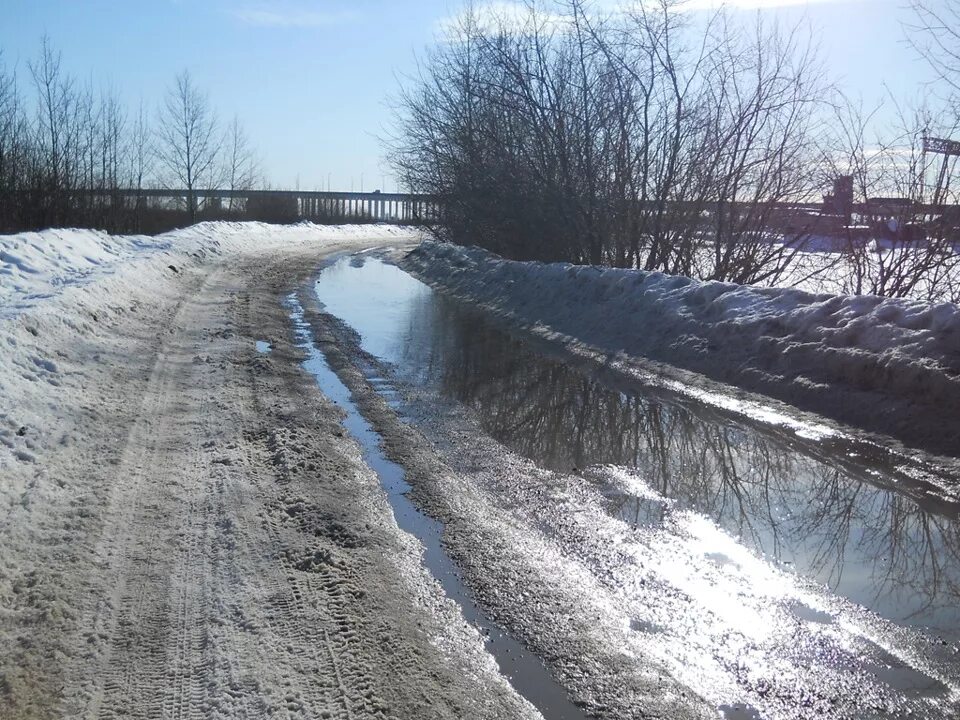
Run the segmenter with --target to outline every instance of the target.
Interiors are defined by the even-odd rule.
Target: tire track
[[[49,683],[49,711],[34,713],[16,696],[18,714],[9,715],[0,676],[0,716],[7,718],[115,718],[201,720],[228,718],[422,718],[433,720],[530,717],[527,709],[483,658],[482,646],[442,604],[442,595],[418,573],[417,549],[397,528],[376,479],[344,434],[338,412],[301,368],[280,298],[307,275],[322,252],[248,255],[179,275],[158,301],[154,328],[147,330],[143,315],[126,317],[97,371],[80,377],[84,393],[108,395],[97,410],[117,413],[111,424],[91,412],[76,441],[85,451],[73,471],[85,501],[81,540],[70,548],[83,562],[56,567],[77,610],[68,635],[49,625],[50,641],[30,658],[61,683]],[[276,349],[268,359],[255,354],[254,339],[268,339]],[[127,391],[119,379],[133,376],[137,385]],[[59,657],[48,648],[67,648]]]
[[[119,509],[115,516],[116,535],[105,538],[104,551],[116,555],[112,572],[114,592],[101,609],[101,632],[108,644],[92,682],[94,688],[85,716],[107,718],[197,718],[204,701],[205,638],[203,610],[207,603],[206,528],[210,512],[205,486],[209,469],[201,453],[198,439],[207,435],[211,421],[210,402],[219,389],[193,360],[215,302],[224,290],[220,273],[210,273],[197,291],[181,303],[160,350],[135,424],[131,429],[119,467],[112,506]]]

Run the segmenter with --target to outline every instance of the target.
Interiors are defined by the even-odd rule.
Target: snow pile
[[[114,236],[94,231],[70,229],[0,236],[0,476],[17,463],[31,463],[42,457],[51,434],[69,415],[66,408],[77,396],[63,397],[62,388],[112,364],[128,362],[132,339],[117,337],[117,329],[132,315],[145,338],[156,332],[156,308],[173,306],[186,287],[196,287],[205,274],[194,271],[234,256],[343,245],[362,238],[387,244],[420,240],[420,232],[391,226],[322,226],[305,223],[287,226],[252,223],[206,222],[154,238],[143,236]],[[0,484],[0,507],[7,507],[24,489],[8,476]]]
[[[906,442],[953,455],[960,453],[960,312],[954,304],[931,305],[871,296],[834,296],[789,289],[757,288],[633,270],[507,261],[483,250],[427,241],[406,257],[406,267],[428,282],[456,296],[475,302],[545,336],[572,340],[601,351],[661,361],[797,405],[873,431],[894,435]]]
[[[285,226],[260,223],[222,222],[207,222],[158,236],[113,236],[101,231],[73,229],[59,229],[0,236],[0,318],[9,317],[35,305],[39,301],[57,294],[65,287],[81,285],[113,273],[117,267],[130,260],[160,257],[172,262],[184,254],[203,259],[207,253],[247,247],[252,249],[269,244],[366,237],[383,237],[384,241],[411,237],[411,231],[399,227],[362,225],[340,226],[323,226],[306,223]]]
[[[169,247],[169,241],[138,236],[132,237],[115,237],[103,232],[87,230],[47,230],[0,237],[0,307],[5,314],[13,307],[22,307],[31,301],[51,295],[58,286],[79,282],[139,253],[145,253]]]

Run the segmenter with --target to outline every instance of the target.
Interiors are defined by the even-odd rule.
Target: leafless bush
[[[468,10],[399,101],[400,130],[390,147],[397,170],[412,189],[442,197],[446,210],[444,231],[459,241],[479,244],[514,258],[615,264],[739,282],[775,282],[802,248],[805,229],[786,228],[774,211],[778,202],[810,198],[819,187],[811,168],[818,125],[815,112],[824,87],[814,55],[800,33],[757,25],[737,26],[721,11],[696,28],[670,1],[636,3],[630,10],[603,18],[587,11],[579,0],[569,0],[561,10],[531,2],[522,16],[490,18]]]

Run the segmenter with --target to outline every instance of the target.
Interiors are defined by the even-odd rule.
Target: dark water
[[[893,488],[905,481],[897,468],[859,467],[849,459],[807,454],[796,444],[732,422],[720,422],[692,409],[645,396],[614,391],[558,362],[535,357],[520,344],[488,328],[479,332],[475,319],[457,317],[448,307],[431,346],[411,339],[404,365],[432,368],[430,379],[445,395],[477,410],[485,431],[516,451],[552,469],[567,470],[598,464],[613,464],[636,468],[656,492],[710,518],[750,548],[777,562],[898,623],[928,627],[943,638],[960,639],[960,529],[955,506],[925,507]],[[663,509],[627,495],[610,497],[620,517],[640,525],[660,520],[649,515]]]
[[[304,311],[294,295],[287,300],[299,346],[309,354],[304,366],[314,377],[322,392],[347,413],[344,424],[349,433],[361,446],[364,460],[377,474],[382,485],[385,489],[399,527],[419,539],[424,547],[423,562],[442,587],[446,595],[458,604],[466,620],[479,629],[486,639],[487,647],[503,673],[518,692],[528,700],[547,718],[562,720],[586,720],[585,713],[568,699],[565,689],[554,680],[543,663],[486,616],[461,581],[457,569],[441,545],[442,524],[420,512],[406,496],[412,487],[406,482],[403,468],[385,457],[381,449],[381,437],[363,417],[352,400],[351,392],[328,366],[322,353],[316,349],[310,327],[304,318]]]
[[[707,517],[757,554],[901,625],[922,628],[947,641],[960,641],[960,527],[957,504],[924,499],[916,490],[916,467],[897,457],[841,440],[809,441],[783,429],[742,421],[655,387],[621,387],[593,373],[579,371],[488,325],[478,313],[440,296],[395,267],[370,258],[365,263],[342,261],[325,270],[317,287],[318,299],[334,314],[360,333],[364,349],[394,366],[397,377],[474,409],[485,431],[511,449],[549,468],[568,471],[606,463],[635,469],[656,492]],[[654,524],[663,519],[664,505],[609,489],[609,511],[633,525]],[[816,623],[817,610],[797,608]]]

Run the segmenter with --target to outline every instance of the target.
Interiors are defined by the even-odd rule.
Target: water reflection
[[[409,301],[405,318],[382,353],[406,380],[433,386],[446,396],[474,409],[485,430],[511,449],[553,469],[569,472],[604,463],[633,468],[655,492],[675,501],[672,508],[694,510],[710,518],[749,547],[897,623],[928,627],[945,639],[960,640],[960,525],[954,505],[920,502],[898,490],[905,478],[897,467],[886,467],[876,459],[849,457],[842,447],[828,447],[720,416],[716,412],[654,392],[620,391],[564,364],[545,357],[485,323],[481,317],[444,298],[420,292]],[[609,512],[634,525],[659,524],[671,508],[632,493],[605,487]]]

